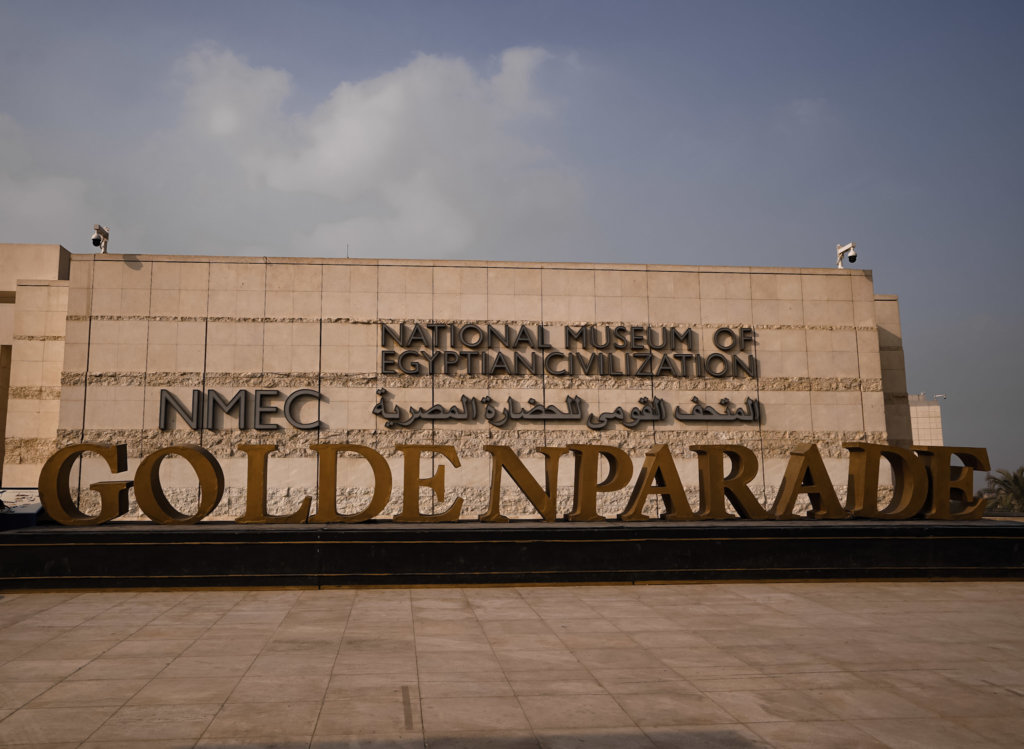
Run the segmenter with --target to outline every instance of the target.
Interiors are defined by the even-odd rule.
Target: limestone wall
[[[223,464],[229,489],[219,516],[240,515],[245,481],[245,458],[233,448],[238,442],[277,443],[280,451],[270,460],[271,505],[282,513],[316,490],[316,457],[307,447],[318,442],[352,442],[376,447],[393,465],[396,497],[402,481],[398,443],[435,443],[456,445],[462,467],[447,466],[447,494],[466,497],[465,518],[481,511],[491,475],[484,444],[510,444],[541,477],[542,460],[533,449],[580,442],[617,445],[632,454],[636,469],[652,444],[670,444],[692,501],[697,498],[697,470],[689,444],[736,442],[751,447],[763,464],[758,494],[773,496],[791,446],[802,441],[818,442],[839,491],[846,484],[844,440],[884,441],[909,429],[896,299],[876,300],[870,272],[858,270],[555,264],[120,255],[72,255],[69,282],[18,286],[16,327],[34,343],[12,370],[4,486],[31,485],[54,446],[88,441],[128,443],[131,471],[143,456],[162,445],[192,443],[208,447]],[[721,326],[754,328],[758,376],[729,378],[446,374],[420,375],[381,374],[381,323],[460,322],[545,325],[558,340],[565,325],[597,324],[692,328],[700,353],[716,351],[710,336]],[[628,430],[619,423],[599,432],[574,424],[524,422],[500,429],[483,420],[389,429],[373,411],[381,387],[403,408],[458,404],[461,395],[565,406],[567,396],[580,396],[593,412],[635,407],[639,398],[662,398],[672,406],[753,398],[764,407],[760,423],[684,423],[672,418]],[[287,426],[277,432],[240,431],[227,420],[221,429],[193,431],[178,417],[169,432],[158,429],[160,389],[169,389],[188,404],[193,388],[230,395],[242,389],[316,389],[325,400],[305,402],[304,419],[324,421],[324,429],[303,432]],[[339,507],[350,512],[363,504],[371,476],[364,460],[353,456],[339,459]],[[196,483],[183,460],[164,464],[165,485],[184,503]],[[106,469],[86,460],[80,486],[109,478]],[[564,458],[560,478],[567,499],[572,477],[572,459]],[[625,493],[603,499],[609,515],[621,509]]]

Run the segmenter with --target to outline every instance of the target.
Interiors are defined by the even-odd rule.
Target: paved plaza
[[[1024,582],[888,583],[864,582],[321,590],[46,593],[4,593],[0,601],[0,745],[6,747],[390,747],[928,747],[1020,746],[1024,736]]]

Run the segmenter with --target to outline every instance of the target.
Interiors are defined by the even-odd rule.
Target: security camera
[[[94,232],[91,238],[92,243],[94,247],[101,247],[101,254],[107,254],[107,246],[109,239],[109,227],[104,227],[98,224],[94,225]]]
[[[851,242],[845,245],[836,244],[837,269],[843,269],[842,261],[844,256],[846,256],[851,264],[855,262],[857,255],[855,250],[856,244]]]

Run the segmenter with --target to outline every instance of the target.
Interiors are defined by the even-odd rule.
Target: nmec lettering
[[[311,398],[320,401],[324,400],[322,393],[312,389],[302,389],[294,391],[285,398],[282,407],[270,403],[283,395],[278,389],[239,390],[229,399],[214,390],[193,390],[191,407],[185,406],[175,394],[163,388],[160,393],[158,427],[163,431],[171,429],[172,414],[178,414],[193,430],[219,428],[218,416],[235,415],[240,430],[256,429],[262,431],[272,431],[280,429],[282,425],[266,420],[278,415],[283,415],[288,424],[297,429],[314,430],[326,426],[319,420],[304,423],[298,416],[302,400]]]

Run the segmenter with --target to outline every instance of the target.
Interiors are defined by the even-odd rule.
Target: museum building
[[[149,454],[172,445],[199,445],[217,460],[226,489],[210,519],[233,519],[245,514],[251,452],[264,458],[267,510],[280,516],[294,512],[323,489],[323,460],[336,460],[336,512],[355,516],[379,487],[382,468],[356,449],[325,451],[324,445],[362,446],[383,457],[394,479],[381,519],[401,512],[401,477],[442,475],[442,488],[420,481],[424,514],[442,514],[461,496],[460,519],[474,519],[488,509],[496,450],[507,447],[536,480],[555,479],[560,513],[571,508],[574,476],[568,446],[609,445],[632,456],[635,469],[652,448],[667,445],[691,504],[698,504],[700,445],[742,445],[756,456],[759,473],[749,485],[760,502],[771,503],[796,444],[815,443],[840,498],[846,493],[850,442],[912,444],[897,297],[877,294],[869,270],[483,261],[219,257],[202,255],[74,254],[57,245],[0,245],[0,426],[3,487],[35,487],[45,462],[61,448],[82,443],[126,445],[129,477]],[[171,456],[157,468],[165,495],[185,511],[197,501],[197,474],[184,458]],[[112,478],[104,459],[86,453],[68,479],[85,506],[93,501],[90,484]],[[501,486],[504,515],[536,518],[536,510],[512,481]],[[613,518],[630,498],[625,486],[600,494],[598,511]],[[423,463],[420,475],[407,472],[410,455]],[[133,498],[128,518],[141,516]],[[562,472],[545,473],[564,458]]]

